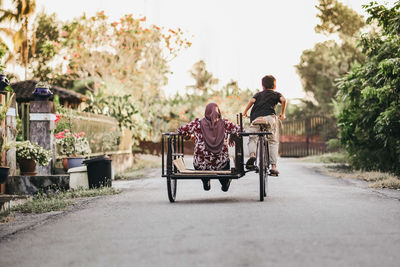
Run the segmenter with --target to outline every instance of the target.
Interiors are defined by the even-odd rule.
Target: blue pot
[[[68,169],[76,167],[84,166],[83,162],[84,160],[84,158],[77,157],[75,158],[67,158]]]
[[[9,81],[5,75],[4,74],[0,74],[0,93],[6,93],[5,88],[9,85]]]
[[[32,94],[35,98],[35,100],[40,101],[44,101],[48,99],[49,97],[53,95],[53,94],[49,88],[45,87],[36,87]]]

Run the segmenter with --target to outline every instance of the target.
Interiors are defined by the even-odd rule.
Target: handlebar
[[[242,136],[258,135],[272,135],[272,133],[270,132],[251,132],[253,133],[245,132],[239,132],[238,134]]]
[[[241,136],[259,135],[270,135],[273,133],[269,132],[254,132],[250,133],[248,132],[238,132],[237,134]],[[162,133],[163,137],[164,135],[169,136],[178,136],[182,135],[182,134],[171,132],[165,132],[167,133]]]

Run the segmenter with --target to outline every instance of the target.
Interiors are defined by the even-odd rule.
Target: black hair
[[[262,86],[266,89],[273,89],[274,87],[274,83],[276,80],[274,76],[270,75],[266,75],[266,76],[262,78]]]

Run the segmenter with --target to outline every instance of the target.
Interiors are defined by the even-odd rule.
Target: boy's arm
[[[279,119],[284,120],[286,118],[285,115],[286,104],[286,100],[282,95],[280,98],[280,101],[282,105],[281,110],[281,114],[279,115]]]
[[[247,114],[248,111],[252,106],[255,102],[256,100],[255,98],[251,98],[248,104],[245,109],[243,116],[245,117],[249,116]]]

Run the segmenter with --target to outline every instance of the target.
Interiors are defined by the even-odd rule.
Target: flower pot
[[[37,174],[35,171],[36,169],[36,162],[32,159],[19,159],[18,162],[20,167],[21,175],[29,176],[33,176]]]
[[[9,167],[0,167],[0,184],[2,184],[6,182],[9,174]]]
[[[80,157],[71,157],[69,158],[63,158],[62,161],[63,169],[66,171],[71,168],[77,167],[84,166],[83,163],[84,158]]]
[[[76,167],[84,166],[83,163],[84,158],[80,157],[71,157],[67,159],[68,163],[68,169]]]
[[[68,158],[63,158],[62,161],[62,165],[65,172],[68,171]]]

